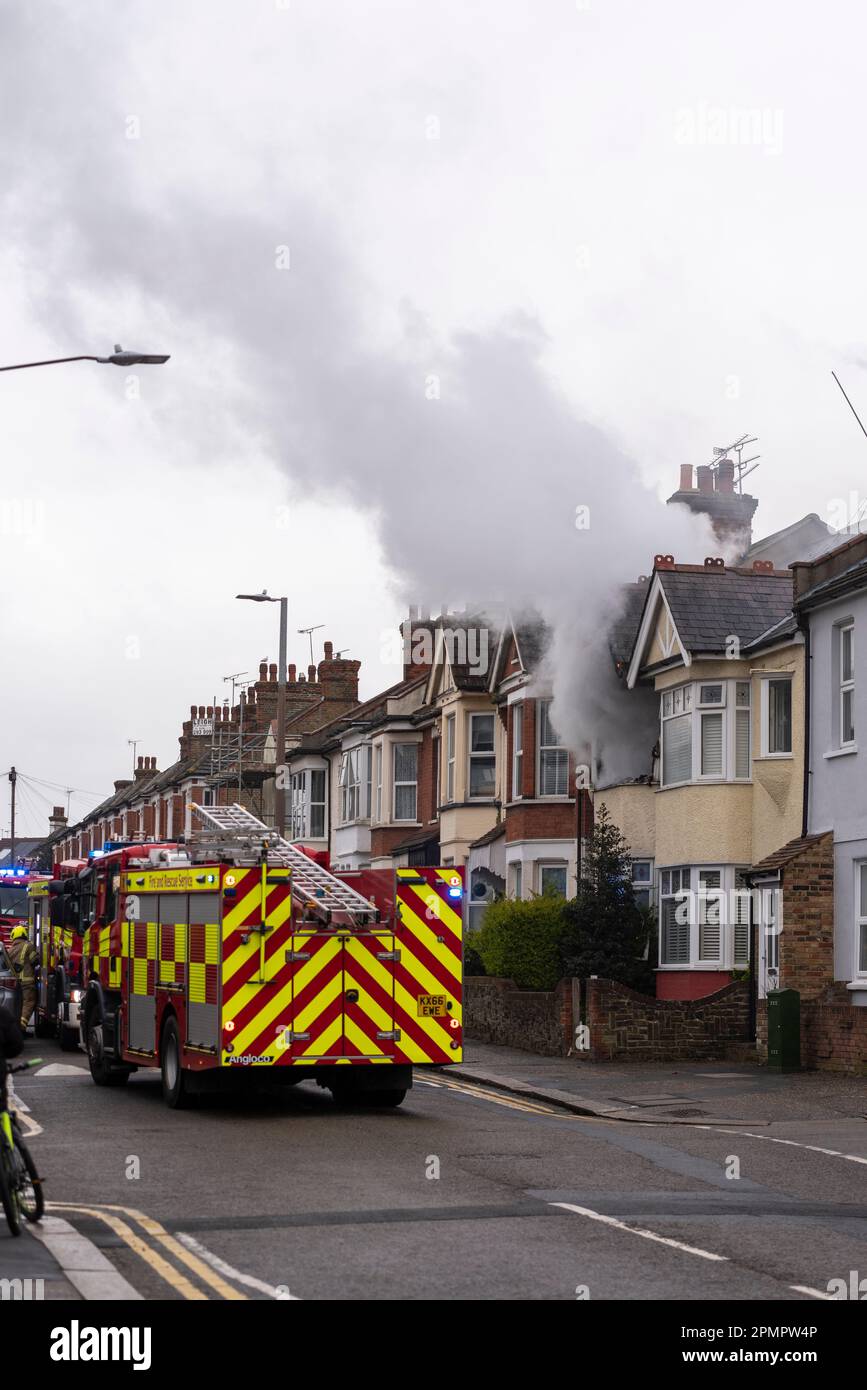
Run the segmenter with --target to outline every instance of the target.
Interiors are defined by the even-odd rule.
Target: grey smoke
[[[375,521],[400,590],[414,601],[486,595],[517,611],[535,608],[551,622],[555,721],[569,745],[580,750],[591,728],[609,770],[635,771],[633,713],[615,683],[606,642],[624,583],[649,570],[657,550],[695,561],[712,552],[705,525],[679,508],[667,508],[642,481],[638,467],[603,430],[579,416],[546,369],[544,326],[518,310],[491,328],[439,337],[426,326],[425,305],[381,304],[367,285],[347,232],[327,198],[293,188],[290,159],[273,163],[273,149],[245,146],[256,197],[237,196],[231,162],[224,177],[186,166],[182,128],[164,176],[123,141],[124,84],[134,75],[135,35],[110,22],[109,10],[99,4],[77,13],[62,5],[4,12],[0,77],[0,118],[18,137],[4,145],[0,168],[7,234],[31,251],[23,266],[40,295],[45,325],[58,340],[82,341],[113,304],[138,326],[161,324],[171,334],[178,386],[156,416],[167,449],[181,441],[186,466],[203,468],[219,455],[237,458],[247,449],[274,458],[295,486],[352,501]],[[276,247],[289,245],[291,269],[276,269]],[[183,358],[205,344],[208,357],[186,369]],[[576,528],[577,508],[588,508],[589,526]],[[401,318],[399,330],[383,323],[390,313]],[[34,91],[53,95],[34,104]]]

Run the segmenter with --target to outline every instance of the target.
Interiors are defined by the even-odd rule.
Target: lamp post
[[[280,786],[281,777],[285,756],[286,730],[286,679],[288,600],[285,596],[280,598],[269,596],[264,590],[259,594],[237,594],[236,599],[258,602],[280,603],[278,686],[277,721],[275,765],[275,788],[276,828],[279,835],[283,837],[285,833],[285,789]]]
[[[103,364],[110,364],[126,367],[136,365],[161,365],[169,360],[169,355],[137,353],[123,350],[117,343],[113,353],[104,357],[92,355],[81,355],[1,366],[0,371],[10,371],[80,361],[91,361]]]

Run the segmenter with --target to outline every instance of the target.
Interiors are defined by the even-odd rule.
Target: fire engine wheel
[[[101,1022],[90,1022],[88,1029],[88,1058],[91,1075],[95,1084],[102,1086],[117,1086],[128,1082],[130,1069],[113,1067],[105,1055],[103,1041],[103,1026]]]
[[[61,1050],[66,1051],[79,1051],[79,1031],[77,1026],[70,1026],[62,1023],[58,1030],[58,1040]]]
[[[188,1075],[184,1071],[181,1064],[181,1051],[180,1034],[177,1021],[174,1017],[170,1017],[163,1028],[160,1051],[163,1098],[170,1108],[181,1109],[190,1108],[196,1103],[197,1097],[191,1091]]]
[[[51,1019],[47,1017],[36,1014],[34,1021],[34,1032],[36,1037],[41,1039],[48,1038],[54,1035],[55,1029]]]

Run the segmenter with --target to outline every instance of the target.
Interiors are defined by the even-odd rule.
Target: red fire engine
[[[39,970],[34,1028],[38,1038],[56,1037],[64,1050],[76,1050],[79,1045],[80,1028],[79,1015],[82,997],[82,937],[74,928],[77,922],[77,906],[75,896],[75,878],[88,861],[76,860],[55,865],[56,879],[43,878],[31,882],[28,892],[30,911],[30,935],[39,955]]]
[[[77,875],[69,914],[82,938],[84,996],[81,1011],[81,1032],[94,1082],[105,1087],[124,1083],[137,1068],[159,1068],[166,1103],[179,1108],[231,1076],[293,1083],[312,1078],[342,1102],[399,1105],[412,1083],[412,1068],[459,1062],[462,1054],[462,871],[451,867],[366,871],[363,893],[237,806],[193,809],[203,828],[186,844],[110,846]]]
[[[29,914],[28,903],[28,890],[31,883],[46,881],[47,876],[33,872],[28,867],[16,867],[0,868],[0,944],[8,948],[12,929],[20,925],[27,926]]]

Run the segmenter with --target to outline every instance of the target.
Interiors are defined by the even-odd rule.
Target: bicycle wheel
[[[0,1200],[11,1234],[18,1237],[21,1233],[21,1220],[17,1190],[14,1182],[10,1180],[12,1167],[11,1156],[7,1141],[0,1132]]]
[[[39,1222],[44,1213],[44,1197],[42,1185],[33,1158],[24,1143],[16,1135],[16,1145],[21,1163],[19,1174],[18,1199],[21,1213],[29,1223]]]

